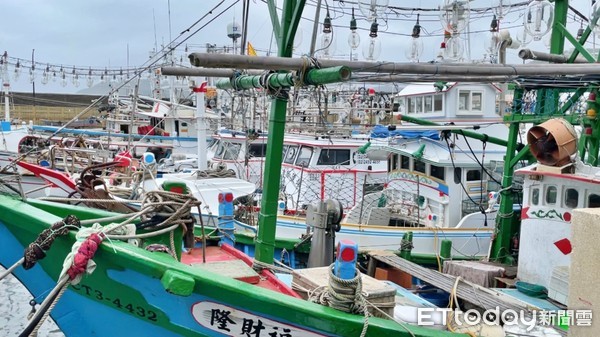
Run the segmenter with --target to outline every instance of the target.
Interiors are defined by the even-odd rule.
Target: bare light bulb
[[[20,77],[21,69],[19,61],[18,60],[15,66],[14,73],[13,75],[15,81],[18,81]]]
[[[423,48],[423,43],[421,39],[417,37],[418,38],[412,38],[409,47],[405,50],[405,54],[408,60],[412,61],[413,62],[418,62],[423,52],[424,46]]]
[[[348,46],[349,44],[350,48],[355,49],[359,47],[360,43],[360,35],[355,31],[357,30],[352,30],[349,36],[348,37]]]
[[[92,76],[88,76],[87,79],[87,84],[88,88],[93,86],[94,82],[94,80]]]
[[[450,32],[457,33],[463,31],[466,27],[469,21],[470,12],[469,3],[468,1],[460,0],[444,0],[444,1],[440,9],[440,19],[442,24],[442,28]]]
[[[41,83],[44,85],[46,85],[49,81],[49,76],[47,72],[45,70],[42,75]]]
[[[541,40],[544,35],[548,33],[553,23],[553,6],[546,0],[534,0],[529,4],[524,16],[524,27],[527,33],[532,36],[535,41]]]
[[[451,61],[458,61],[462,59],[464,48],[463,42],[461,38],[457,36],[453,36],[446,41],[446,47],[444,51],[444,59]]]
[[[31,83],[34,83],[35,79],[35,68],[31,68],[29,71],[29,79]]]
[[[66,76],[67,75],[63,72],[62,76],[61,85],[62,87],[66,87],[68,83]]]
[[[500,36],[498,32],[496,31],[491,31],[485,41],[485,44],[486,52],[491,55],[495,55],[498,53],[500,41]]]
[[[591,7],[590,18],[590,27],[596,35],[600,35],[600,1],[594,1]]]
[[[359,0],[359,8],[361,12],[366,18],[370,22],[382,16],[387,9],[388,8],[389,0]]]
[[[321,36],[321,40],[320,49],[321,57],[325,58],[329,58],[332,57],[334,47],[333,46],[333,34],[331,33],[323,33]]]
[[[366,60],[370,61],[374,61],[378,59],[380,55],[381,51],[381,42],[377,36],[375,37],[371,37],[368,42],[364,45],[363,50],[363,55]]]

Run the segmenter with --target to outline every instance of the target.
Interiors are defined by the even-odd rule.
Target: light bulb
[[[16,66],[15,67],[13,77],[14,75],[14,80],[17,81],[19,80],[21,72],[21,68],[19,63],[17,62]]]
[[[500,37],[498,32],[496,31],[491,31],[485,41],[485,49],[487,53],[491,55],[495,55],[498,53],[500,41]]]
[[[92,87],[94,83],[94,81],[92,76],[88,76],[87,79],[87,85],[88,87]]]
[[[348,45],[349,45],[351,49],[355,49],[359,47],[360,43],[360,35],[355,31],[357,30],[352,30],[349,36],[348,37]]]
[[[333,34],[331,33],[323,33],[321,36],[321,40],[320,49],[321,57],[325,58],[329,58],[332,57],[333,52],[334,48],[333,43]]]
[[[524,28],[518,32],[516,36],[516,39],[518,43],[519,43],[521,47],[525,47],[527,45],[533,40],[532,36],[528,34]]]
[[[423,43],[421,39],[417,37],[417,38],[412,37],[409,47],[405,50],[405,54],[407,58],[407,59],[413,62],[418,62],[423,51]]]
[[[590,13],[590,27],[596,35],[600,35],[600,1],[594,1],[592,5]]]
[[[68,83],[67,79],[65,74],[63,72],[62,76],[61,85],[62,87],[66,87]]]
[[[524,27],[527,33],[532,36],[535,41],[539,41],[550,29],[553,23],[553,6],[546,0],[534,0],[529,4],[524,16]]]
[[[451,61],[458,61],[462,59],[464,49],[464,45],[462,39],[457,36],[452,36],[446,43],[446,47],[444,51],[444,59]]]
[[[44,85],[46,85],[49,81],[49,76],[47,72],[45,70],[42,75],[41,83]]]
[[[368,21],[372,21],[379,17],[381,17],[388,8],[389,0],[359,0],[359,8],[361,12],[366,18]]]
[[[368,42],[364,45],[363,50],[363,55],[366,60],[370,61],[374,61],[378,59],[380,55],[381,51],[381,42],[378,37],[371,37]]]
[[[34,68],[33,68],[29,70],[29,79],[31,83],[34,83],[35,79],[35,72]]]
[[[452,0],[444,0],[443,4],[440,9],[440,19],[442,24],[442,28],[447,31],[457,33],[463,31],[466,27],[469,21],[470,11],[469,5],[468,1]]]

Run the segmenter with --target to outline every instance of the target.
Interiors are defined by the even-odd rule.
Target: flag
[[[247,50],[247,54],[250,56],[257,56],[256,51],[253,47],[249,41],[248,43]]]

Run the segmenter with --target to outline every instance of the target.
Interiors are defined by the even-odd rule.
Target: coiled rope
[[[334,263],[328,267],[329,275],[329,281],[325,291],[318,291],[319,288],[315,289],[309,296],[310,301],[331,307],[344,312],[353,313],[362,313],[364,316],[364,324],[360,336],[365,337],[368,327],[368,320],[370,315],[365,297],[362,293],[362,280],[360,271],[356,268],[356,275],[353,279],[347,280],[338,277],[333,273]]]

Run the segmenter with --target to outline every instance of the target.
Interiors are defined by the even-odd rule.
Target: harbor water
[[[24,330],[28,323],[27,317],[31,310],[29,303],[32,298],[28,290],[12,275],[8,275],[7,277],[0,281],[0,336],[5,337],[9,337],[18,336]],[[40,328],[37,337],[64,337],[64,335],[57,326],[51,319],[47,319]],[[0,274],[6,270],[0,266]]]

